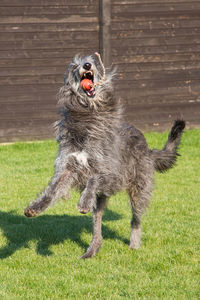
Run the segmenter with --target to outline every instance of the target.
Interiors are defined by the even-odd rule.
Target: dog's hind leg
[[[97,206],[95,210],[94,208],[93,215],[93,236],[92,241],[89,247],[86,252],[81,258],[83,258],[84,259],[93,257],[98,251],[101,246],[102,242],[102,217],[103,211],[105,207],[106,203],[106,196],[104,195],[102,195],[97,197]]]
[[[129,191],[131,206],[132,212],[131,229],[130,242],[130,246],[129,244],[130,249],[137,249],[140,247],[142,230],[141,232],[141,218],[145,210],[145,209],[148,205],[151,194],[152,188],[152,181],[148,181],[148,182],[143,183],[143,185],[135,185],[131,187],[130,187]]]
[[[30,217],[35,217],[45,210],[50,205],[55,203],[58,199],[64,197],[65,194],[66,196],[66,191],[70,188],[73,181],[72,171],[71,171],[67,169],[65,170],[64,170],[58,174],[55,173],[55,174],[49,184],[43,192],[39,195],[35,201],[30,203],[24,212],[25,216]]]

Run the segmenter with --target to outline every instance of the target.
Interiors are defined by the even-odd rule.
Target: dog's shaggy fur
[[[130,249],[140,247],[141,229],[141,217],[148,204],[152,190],[154,171],[164,172],[173,166],[177,157],[177,150],[185,123],[182,119],[175,121],[163,150],[149,150],[145,139],[141,132],[132,126],[123,123],[123,116],[120,102],[114,95],[112,84],[113,72],[104,73],[104,68],[99,55],[85,57],[75,57],[74,61],[70,64],[65,79],[65,83],[59,94],[59,103],[63,106],[61,119],[57,124],[57,139],[59,143],[58,155],[55,161],[55,172],[49,184],[42,194],[25,209],[25,216],[30,217],[35,217],[60,198],[65,197],[70,188],[77,187],[82,193],[77,207],[81,213],[93,212],[93,238],[90,246],[82,257],[86,258],[94,256],[100,247],[102,242],[101,226],[102,214],[108,198],[115,193],[124,189],[129,193],[132,212]],[[83,78],[89,78],[95,86],[89,92],[85,91],[80,87],[80,83]]]

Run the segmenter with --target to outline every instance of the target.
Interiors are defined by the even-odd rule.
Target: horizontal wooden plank
[[[22,93],[11,93],[11,92],[5,96],[1,94],[0,97],[0,106],[3,112],[6,109],[7,105],[12,105],[14,109],[21,103],[25,106],[30,104],[31,105],[35,106],[35,105],[39,106],[45,104],[46,106],[46,104],[50,105],[51,104],[55,106],[57,104],[58,98],[57,100],[58,89],[51,90],[41,91],[39,87],[37,91],[33,93],[22,91],[20,92]],[[1,111],[0,114],[1,116]]]
[[[49,66],[43,67],[17,67],[17,68],[13,66],[12,68],[1,68],[0,77],[19,76],[35,76],[52,75],[53,73],[54,77],[56,75],[62,75],[64,76],[65,71],[66,73],[67,65],[62,65],[64,66],[48,67]]]
[[[52,15],[41,17],[36,15],[34,16],[2,16],[0,19],[0,24],[6,24],[33,23],[75,23],[79,22],[92,23],[97,23],[98,21],[98,17],[94,15],[94,16],[89,15],[86,14],[82,15],[83,16],[77,14],[78,15],[65,15],[67,16],[59,15]]]
[[[0,24],[0,32],[5,33],[28,32],[32,32],[36,33],[39,32],[43,33],[48,32],[57,32],[55,33],[62,32],[71,32],[82,31],[80,32],[99,30],[99,24],[96,22],[92,22],[88,23],[84,21],[85,22],[80,22],[74,23],[76,22],[69,23],[71,22],[65,23],[25,23],[19,24],[21,23],[13,24]]]
[[[154,38],[165,37],[177,37],[177,38],[181,37],[190,36],[190,37],[195,36],[200,34],[200,28],[178,28],[174,29],[169,28],[165,29],[153,29],[133,30],[118,30],[112,31],[111,37],[113,40],[118,39],[122,40],[122,39],[149,38],[156,37]]]
[[[14,41],[1,41],[0,43],[0,47],[2,50],[19,49],[59,49],[64,48],[68,49],[79,48],[80,44],[82,49],[90,47],[98,47],[98,42],[97,40],[89,39],[85,40],[81,39],[83,40],[59,40],[55,42],[52,40],[42,41],[44,40],[34,40]]]
[[[200,61],[195,61],[189,60],[191,61],[186,61],[182,60],[184,61],[166,62],[159,62],[133,63],[128,63],[114,64],[117,68],[117,73],[119,74],[124,72],[129,73],[127,72],[132,72],[157,71],[165,71],[169,70],[170,71],[183,70],[200,69]],[[4,63],[3,61],[2,64]]]
[[[197,94],[196,96],[188,93],[186,92],[184,95],[184,91],[180,92],[180,94],[168,94],[163,93],[166,91],[162,90],[161,93],[163,94],[150,95],[142,96],[138,96],[136,90],[136,93],[127,95],[127,93],[118,93],[121,98],[124,105],[133,105],[149,104],[154,104],[160,103],[158,104],[165,103],[188,103],[186,104],[200,102],[200,98]]]
[[[7,112],[2,116],[1,117],[0,124],[0,128],[6,128],[6,124],[8,125],[11,121],[15,123],[15,124],[18,122],[31,122],[35,121],[39,122],[43,120],[44,121],[47,123],[51,124],[57,120],[58,120],[58,115],[54,112],[56,111],[49,111],[51,110],[45,112],[44,110],[42,111],[36,108],[31,110],[26,110],[19,112],[17,111],[12,114]]]
[[[172,13],[172,12],[155,13],[135,13],[135,14],[131,12],[127,13],[112,15],[112,22],[126,22],[126,23],[131,22],[134,20],[136,22],[148,22],[163,21],[167,22],[183,20],[198,20],[199,15],[199,11],[194,10],[187,13],[186,12],[182,13],[176,12],[176,11]]]
[[[42,136],[46,135],[50,137],[51,136],[55,136],[55,131],[53,127],[54,121],[55,123],[54,119],[44,120],[46,119],[33,119],[33,120],[29,118],[30,119],[24,120],[18,120],[13,123],[13,120],[7,121],[7,127],[0,123],[0,141],[4,140],[5,142],[5,136],[9,141],[9,138],[13,137],[13,140],[19,140],[18,137],[20,137],[20,139],[24,139],[24,136],[29,136],[28,140],[32,140],[32,136]]]
[[[60,5],[79,5],[77,6],[86,5],[93,5],[98,4],[97,0],[84,0],[84,2],[81,0],[28,0],[30,1],[24,0],[1,0],[0,5],[0,7],[7,6],[39,6]],[[112,0],[112,3],[116,5],[122,5],[137,4],[141,4],[141,0]],[[150,5],[157,3],[162,5],[164,1],[160,0],[142,0],[142,3],[146,3]],[[177,3],[181,4],[187,2],[189,2],[185,0],[165,0],[165,3],[169,3],[169,4],[173,3]],[[192,1],[193,3],[196,2],[198,3],[198,1]]]
[[[145,29],[164,29],[169,28],[173,29],[178,28],[186,28],[184,29],[191,28],[198,28],[200,25],[200,20],[197,16],[197,18],[189,18],[183,17],[185,18],[169,18],[166,20],[161,20],[158,18],[152,21],[148,19],[140,20],[136,19],[138,20],[132,18],[132,20],[128,19],[124,19],[123,21],[112,19],[112,30],[118,31],[119,30],[125,30],[130,31],[128,30]]]
[[[196,69],[198,70],[180,70],[164,71],[164,70],[157,72],[159,71],[153,71],[133,72],[135,71],[129,72],[123,72],[119,74],[119,78],[126,81],[127,80],[139,81],[146,80],[154,81],[159,80],[173,81],[174,80],[185,80],[200,79],[200,69]]]
[[[126,121],[131,124],[132,124],[142,131],[143,132],[158,132],[169,131],[172,126],[173,122],[173,119],[161,120],[163,121],[159,123],[152,120],[151,122],[147,122],[149,121],[144,119],[137,120],[133,120],[133,118],[127,118]],[[193,122],[188,121],[187,123],[186,121],[186,128],[188,129],[199,128],[199,122],[197,121],[191,121]]]
[[[169,131],[169,130],[172,126],[173,123],[176,119],[181,117],[180,115],[175,113],[175,114],[172,115],[171,118],[161,115],[160,119],[156,120],[155,116],[154,118],[150,118],[143,116],[139,118],[137,118],[136,114],[133,118],[133,116],[127,116],[125,121],[131,124],[132,124],[139,129],[144,132],[149,132],[153,131],[158,132]],[[186,120],[186,129],[190,129],[197,128],[199,129],[199,121],[195,119],[191,120],[189,117],[189,120]]]
[[[151,114],[155,113],[163,112],[168,115],[170,112],[181,111],[185,111],[185,113],[191,113],[191,112],[197,115],[200,115],[200,102],[196,102],[188,103],[187,102],[179,103],[174,102],[169,104],[167,103],[140,103],[142,104],[137,103],[137,105],[134,105],[134,103],[126,106],[127,112],[127,113],[133,111],[137,111],[137,113],[146,114]]]
[[[51,116],[55,117],[57,115],[56,112],[56,103],[52,103],[52,101],[47,102],[47,98],[45,102],[41,101],[40,103],[34,101],[28,102],[25,101],[23,102],[12,103],[10,102],[5,103],[5,102],[0,104],[1,109],[0,116],[2,120],[6,120],[12,118],[22,118],[23,115],[26,114],[25,118],[30,118],[28,117],[34,118],[34,114],[37,118],[44,115],[45,118]],[[3,108],[4,112],[3,114],[2,110]]]
[[[55,15],[68,15],[77,14],[77,9],[79,15],[90,15],[98,14],[98,6],[96,5],[83,5],[79,6],[69,5],[52,5],[54,6],[49,5],[49,6],[42,7],[44,6],[23,6],[25,7],[18,6],[14,7],[16,6],[8,7],[10,6],[1,7],[0,12],[0,16],[9,16],[7,17],[14,16],[41,16],[42,18],[46,16]]]
[[[25,123],[21,123],[20,122],[19,127],[11,127],[0,129],[0,142],[12,142],[24,140],[28,141],[33,140],[41,140],[51,138],[55,138],[55,132],[52,125],[48,123],[46,124],[39,124],[35,123],[28,125],[30,124]]]
[[[42,129],[41,131],[41,136],[38,131],[34,131],[30,129],[30,131],[27,131],[23,134],[19,129],[18,131],[14,128],[12,132],[12,134],[10,130],[3,130],[2,137],[0,135],[0,143],[4,143],[3,144],[7,143],[11,143],[25,141],[23,142],[37,141],[49,139],[52,139],[54,136],[52,132],[52,134],[48,133],[46,127],[44,132],[44,134]]]
[[[122,56],[131,57],[131,55],[133,60],[135,58],[132,56],[141,55],[153,55],[170,54],[176,56],[181,53],[185,54],[194,53],[198,53],[200,48],[200,44],[194,44],[194,43],[182,45],[170,45],[144,46],[140,46],[136,47],[134,43],[130,44],[126,43],[126,47],[123,42],[124,41],[121,41],[122,47],[120,47],[120,42],[118,46],[119,47],[112,47],[112,56],[114,60],[114,56],[118,56],[120,62]]]
[[[174,36],[168,37],[161,37],[143,38],[136,39],[136,38],[131,39],[131,38],[112,40],[112,45],[115,49],[120,47],[121,49],[129,47],[130,48],[133,46],[137,45],[137,47],[142,46],[148,47],[149,46],[171,46],[176,45],[174,46],[181,45],[191,45],[191,46],[195,45],[200,44],[200,38],[197,34],[196,36],[186,36],[172,37]]]
[[[30,118],[32,117],[30,116],[29,115],[29,119],[18,119],[16,123],[15,119],[5,120],[2,123],[0,120],[0,135],[4,130],[9,129],[15,128],[18,132],[22,131],[26,132],[28,129],[31,126],[36,129],[37,127],[37,131],[38,137],[40,134],[40,128],[42,128],[44,126],[53,132],[52,128],[54,123],[57,121],[55,117],[53,118],[50,117],[50,116],[45,119],[42,119],[40,115],[37,119]],[[31,140],[31,136],[30,135],[29,140]],[[7,123],[7,127],[6,125]]]
[[[97,2],[97,0],[84,0],[84,2],[81,0],[28,0],[30,1],[24,0],[1,0],[0,5],[1,7],[8,6],[6,7],[13,6],[26,6],[43,6],[47,7],[51,5],[76,5],[80,6],[85,5],[95,5]]]
[[[0,68],[4,68],[25,67],[30,67],[28,68],[35,67],[47,67],[45,66],[52,67],[61,67],[62,65],[62,69],[65,65],[67,68],[67,66],[69,62],[66,58],[59,57],[57,58],[52,58],[42,59],[32,58],[34,59],[26,58],[19,58],[17,59],[13,58],[1,59],[0,62]]]
[[[174,84],[174,86],[164,85],[157,84],[156,86],[150,86],[141,88],[141,86],[139,85],[134,85],[133,83],[129,83],[129,86],[124,83],[120,81],[118,81],[115,85],[116,94],[118,97],[118,95],[123,99],[132,101],[131,99],[137,103],[138,99],[142,97],[160,97],[161,100],[163,96],[164,97],[168,97],[168,99],[169,99],[175,96],[173,95],[178,95],[178,94],[187,96],[188,94],[188,101],[191,99],[189,98],[195,96],[195,99],[199,99],[200,91],[200,87],[197,80],[195,83],[193,82],[189,85],[184,84],[180,85]]]
[[[125,92],[124,90],[118,90],[118,95],[122,100],[122,101],[125,105],[128,104],[135,104],[135,105],[143,103],[155,104],[156,103],[187,103],[200,102],[200,98],[199,94],[195,93],[195,94],[190,93],[190,90],[185,87],[184,89],[176,88],[177,87],[173,87],[171,88],[165,88],[153,90],[147,90],[141,91],[141,89],[130,90],[129,92]]]
[[[16,59],[20,58],[31,59],[38,58],[36,59],[43,58],[65,58],[68,64],[76,54],[86,55],[91,54],[97,51],[98,47],[97,46],[93,47],[92,48],[89,44],[88,46],[89,47],[84,49],[81,44],[80,47],[71,48],[71,49],[65,47],[61,49],[33,49],[35,50],[29,49],[25,50],[21,49],[12,50],[12,49],[4,51],[0,51],[0,58],[12,58]]]
[[[54,91],[59,91],[59,88],[62,86],[59,84],[40,84],[38,87],[38,84],[36,84],[26,85],[22,83],[22,85],[9,85],[11,84],[1,86],[1,91],[0,96],[4,97],[8,96],[8,98],[11,96],[25,94],[25,95],[41,93],[42,94],[47,92],[48,90],[50,93],[54,93]],[[63,81],[62,84],[63,86]]]
[[[198,19],[199,11],[200,10],[175,11],[177,10],[173,11],[168,11],[158,12],[160,11],[154,12],[122,12],[114,14],[112,14],[112,19],[115,23],[116,21],[120,22],[124,22],[123,21],[127,22],[131,22],[131,19],[137,21],[145,21],[168,20],[178,19],[176,20],[183,19]]]
[[[178,119],[183,119],[190,122],[195,121],[199,121],[199,119],[200,115],[198,111],[194,116],[193,111],[194,109],[198,110],[200,106],[198,105],[199,106],[195,108],[193,107],[189,108],[188,106],[184,107],[179,107],[180,106],[176,105],[171,106],[167,106],[167,109],[160,107],[156,107],[155,110],[153,109],[150,110],[149,113],[145,113],[144,108],[140,110],[132,108],[132,111],[130,107],[126,114],[130,121],[131,119],[135,122],[136,121],[141,121],[141,123],[149,122],[156,123],[160,123],[168,121],[170,121]],[[147,107],[146,110],[148,109]]]
[[[166,81],[165,79],[150,81],[152,80],[131,80],[120,80],[120,81],[116,87],[117,90],[121,88],[122,88],[125,90],[133,88],[132,89],[138,88],[136,89],[147,89],[152,88],[150,89],[155,89],[159,88],[159,89],[163,88],[180,87],[184,87],[188,86],[188,90],[193,84],[195,86],[199,84],[199,79],[187,80],[178,80],[178,78],[175,80],[170,80]]]
[[[199,119],[200,115],[193,116],[192,111],[188,111],[187,107],[185,109],[177,111],[178,110],[166,112],[165,111],[151,112],[152,113],[147,115],[141,114],[140,115],[138,111],[135,111],[135,114],[127,114],[127,120],[133,124],[137,124],[139,122],[142,126],[146,123],[152,124],[153,125],[157,125],[165,123],[170,122],[177,119],[183,119],[192,124],[194,122],[199,124]]]
[[[187,12],[187,13],[191,12],[193,13],[195,11],[200,10],[200,2],[194,1],[186,1],[181,3],[164,3],[166,2],[158,3],[143,3],[141,0],[141,3],[137,3],[137,4],[133,3],[124,5],[113,3],[112,8],[112,13],[115,14],[120,14],[129,13],[127,14],[133,13],[133,17],[135,13],[142,13],[140,14],[151,13],[155,14],[157,13],[161,14],[165,12],[167,12],[171,14],[173,14],[177,12],[182,13]]]
[[[141,4],[141,0],[112,0],[113,5],[126,5],[137,4]],[[152,5],[156,3],[162,5],[163,3],[163,1],[161,0],[142,0],[142,3],[145,4],[145,3],[149,5]],[[183,2],[184,3],[191,1],[189,0],[165,0],[165,3],[168,3],[169,6],[171,3],[179,3],[181,6]],[[199,2],[197,1],[196,1],[192,0],[193,3]]]
[[[0,113],[1,120],[0,125],[1,123],[2,122],[7,123],[7,120],[13,120],[14,124],[16,119],[18,120],[37,119],[37,120],[42,119],[51,120],[51,119],[56,121],[59,117],[57,113],[56,112],[55,105],[51,104],[47,105],[37,105],[37,106],[32,103],[25,105],[22,104],[24,103],[19,103],[19,106],[15,106],[17,107],[7,105],[5,109],[5,113],[3,114]],[[15,109],[14,111],[12,110]]]
[[[53,75],[39,76],[18,76],[14,76],[0,77],[0,85],[13,85],[30,84],[28,85],[36,84],[40,85],[41,84],[63,84],[63,76],[61,75],[55,75],[51,74]]]
[[[174,53],[174,52],[166,54],[165,53],[161,54],[145,55],[139,55],[135,54],[138,52],[132,53],[131,54],[133,55],[129,55],[124,50],[122,54],[115,52],[113,51],[113,57],[112,55],[113,64],[121,64],[125,63],[129,64],[134,63],[162,63],[167,62],[194,61],[199,61],[200,59],[200,55],[198,52],[184,53]],[[0,54],[1,56],[1,51]],[[174,55],[171,54],[173,53]]]
[[[15,112],[19,112],[19,117],[21,111],[21,115],[23,114],[25,110],[31,113],[33,109],[39,109],[42,111],[46,110],[47,112],[50,111],[56,114],[58,110],[57,97],[56,93],[51,95],[50,93],[45,93],[47,94],[41,94],[33,95],[35,94],[29,95],[17,95],[15,99],[14,100],[14,96],[10,96],[10,97],[6,99],[2,97],[0,99],[0,107],[2,111],[1,113],[0,111],[0,117],[3,118],[5,113],[12,112],[13,116]]]
[[[32,42],[35,41],[43,42],[43,43],[47,42],[52,41],[55,43],[61,41],[66,41],[68,42],[72,40],[80,40],[81,43],[84,40],[88,41],[88,37],[89,39],[98,41],[98,33],[95,29],[95,31],[87,31],[81,32],[83,31],[61,32],[47,32],[43,33],[27,32],[29,33],[23,32],[5,33],[1,33],[0,36],[0,46],[3,41],[8,42],[12,41],[11,42],[28,40]]]

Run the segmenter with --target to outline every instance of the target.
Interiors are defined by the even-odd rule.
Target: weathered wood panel
[[[82,0],[28,0],[30,1],[24,0],[1,0],[0,5],[0,7],[6,7],[10,6],[13,7],[17,6],[17,7],[21,6],[23,7],[27,7],[31,6],[32,7],[36,6],[45,7],[45,8],[52,5],[62,6],[65,5],[74,5],[82,7],[80,6],[83,5],[96,5],[96,0],[84,0],[84,4]],[[77,10],[78,12],[78,7]]]
[[[159,130],[169,126],[174,118],[184,118],[190,126],[200,125],[200,90],[199,86],[200,78],[200,40],[199,36],[200,30],[200,2],[187,0],[172,1],[150,0],[141,0],[126,1],[112,0],[112,27],[111,36],[112,40],[111,44],[113,64],[118,66],[119,74],[117,84],[116,82],[118,94],[123,99],[127,109],[127,119],[141,128],[149,129],[152,128]]]
[[[31,0],[1,0],[0,5],[0,116],[0,141],[10,141],[24,139],[46,138],[53,136],[53,129],[52,125],[57,118],[57,101],[56,96],[60,87],[63,83],[63,76],[69,63],[75,54],[79,53],[86,54],[99,50],[99,11],[98,0]]]
[[[53,136],[52,124],[57,118],[56,94],[63,82],[63,76],[69,63],[74,55],[78,53],[87,54],[100,50],[106,65],[112,64],[118,67],[118,76],[116,80],[116,91],[118,96],[122,98],[127,110],[126,119],[145,130],[160,130],[168,128],[174,118],[185,118],[189,127],[200,126],[200,2],[191,0],[126,0],[0,0],[0,141],[10,141],[24,139],[46,138]]]

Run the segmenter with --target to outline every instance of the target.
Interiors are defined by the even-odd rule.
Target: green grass
[[[66,202],[60,201],[53,207],[37,218],[33,219],[28,219],[23,216],[24,208],[48,182],[53,172],[53,164],[56,153],[57,146],[54,141],[49,141],[29,143],[20,143],[0,146],[0,243],[0,299],[128,299],[200,299],[199,243],[200,231],[200,130],[191,130],[184,133],[180,151],[182,155],[178,160],[177,166],[165,174],[155,174],[155,187],[150,206],[143,220],[143,226],[142,247],[136,251],[129,251],[128,246],[130,227],[130,209],[127,195],[123,192],[111,198],[103,220],[103,245],[96,257],[89,260],[80,260],[79,258],[91,241],[92,223],[91,215],[79,215],[76,206],[79,196],[76,192],[72,192],[72,199]],[[146,135],[150,147],[162,147],[166,140],[168,134],[150,133]]]

